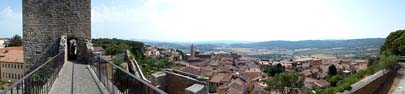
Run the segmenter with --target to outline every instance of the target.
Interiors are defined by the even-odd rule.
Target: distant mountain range
[[[364,39],[359,39],[339,40],[313,40],[293,41],[270,41],[251,43],[242,43],[229,45],[232,47],[254,48],[284,48],[288,49],[307,48],[327,48],[346,47],[361,47],[380,46],[384,44],[385,39],[383,38],[368,38]]]
[[[314,40],[292,41],[266,41],[260,42],[238,41],[215,41],[197,42],[193,43],[200,49],[210,49],[218,47],[242,48],[262,48],[266,49],[279,48],[291,49],[306,48],[327,48],[348,47],[375,47],[383,45],[385,40],[384,38],[367,38],[363,39],[358,39],[336,40]],[[170,42],[145,41],[142,41],[147,45],[149,45],[161,47],[165,47],[181,49],[189,49],[189,48],[192,43]]]
[[[130,40],[137,41],[153,43],[169,43],[184,44],[229,44],[244,43],[248,43],[259,42],[257,41],[245,41],[229,40],[220,40],[204,41],[196,41],[192,42],[188,41],[190,42],[186,41],[160,41],[156,40],[140,39],[128,39]]]

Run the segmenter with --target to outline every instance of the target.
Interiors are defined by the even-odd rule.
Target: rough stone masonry
[[[87,51],[86,42],[91,39],[91,0],[23,0],[23,29],[24,51],[24,62],[27,64],[40,64],[46,62],[47,59],[59,53],[59,40],[62,35],[66,35],[68,40],[71,39],[76,39],[78,43],[78,59],[83,60],[87,60]]]

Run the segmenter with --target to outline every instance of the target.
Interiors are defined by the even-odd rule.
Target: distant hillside
[[[145,42],[146,45],[161,47],[166,48],[173,48],[185,51],[189,51],[190,47],[191,47],[192,43],[177,43],[161,42]],[[199,44],[194,44],[197,48],[198,50],[203,51],[211,51],[215,48],[222,47],[226,46],[228,44],[218,43],[201,43]]]
[[[234,44],[226,43],[198,43],[193,45],[196,45],[198,50],[203,51],[212,51],[216,48],[261,48],[268,49],[279,48],[289,49],[310,48],[321,48],[319,49],[327,48],[325,49],[332,48],[336,48],[340,47],[347,48],[359,48],[357,47],[366,48],[370,47],[375,48],[380,48],[384,43],[385,39],[383,38],[369,38],[365,39],[361,39],[339,40],[315,40],[293,41],[267,41],[263,42],[241,43],[232,43]],[[165,47],[179,49],[184,51],[188,51],[190,49],[191,43],[182,43],[160,42],[145,42],[146,45],[156,46],[161,47]]]
[[[307,48],[327,48],[346,47],[369,47],[382,46],[384,43],[385,38],[368,38],[366,39],[360,39],[340,40],[314,40],[294,41],[270,41],[262,42],[238,44],[232,44],[229,46],[234,47],[253,48],[284,48],[288,49]]]

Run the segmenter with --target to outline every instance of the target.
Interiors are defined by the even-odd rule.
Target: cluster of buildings
[[[284,60],[279,61],[267,60],[258,60],[258,64],[262,66],[273,65],[280,64],[285,67],[286,71],[292,71],[301,72],[306,78],[304,82],[304,86],[308,89],[312,89],[316,87],[324,88],[330,86],[330,82],[326,81],[326,77],[328,76],[328,71],[329,67],[333,65],[337,68],[337,72],[344,74],[347,74],[354,73],[360,70],[364,70],[367,69],[368,60],[358,60],[346,59],[328,58],[312,56],[302,56],[300,57],[294,57],[294,59]]]
[[[10,39],[6,38],[0,38],[0,48],[4,48],[8,46],[9,44],[10,46]]]
[[[181,90],[176,92],[176,94],[205,94],[209,93],[226,94],[265,94],[269,93],[264,89],[267,87],[266,82],[268,78],[266,74],[261,70],[259,65],[256,62],[256,58],[243,57],[235,53],[205,53],[199,54],[195,47],[196,46],[191,46],[190,53],[185,56],[185,60],[181,61],[176,61],[176,63],[182,65],[177,67],[167,70],[163,73],[160,72],[152,74],[152,83],[157,86],[161,88],[169,93],[173,90]],[[172,87],[170,83],[184,84],[181,86]],[[177,74],[177,77],[173,76],[173,72]],[[158,80],[163,78],[166,80]]]
[[[24,63],[23,47],[21,46],[17,46],[19,47],[8,47],[0,48],[0,80],[3,82],[14,82],[18,80],[23,77],[25,67],[26,67]]]
[[[302,73],[305,77],[304,85],[306,89],[313,89],[317,87],[322,88],[329,87],[330,83],[326,79],[328,75],[328,68],[332,65],[336,66],[338,72],[344,74],[348,74],[367,69],[368,60],[358,60],[329,58],[314,56],[298,56],[291,59],[274,60],[268,59],[260,59],[252,57],[244,57],[236,53],[218,52],[210,52],[200,53],[193,44],[188,53],[180,52],[182,51],[167,48],[149,47],[145,47],[144,52],[144,56],[157,59],[166,58],[178,64],[179,66],[151,74],[149,79],[152,84],[170,94],[208,94],[206,93],[215,94],[268,94],[266,81],[272,79],[272,77],[268,76],[264,71],[267,66],[273,66],[279,64],[283,66],[286,71]]]
[[[166,58],[170,61],[179,61],[183,60],[183,54],[180,53],[179,50],[178,50],[167,48],[150,47],[145,47],[144,52],[144,56],[147,57],[158,59],[162,58]]]

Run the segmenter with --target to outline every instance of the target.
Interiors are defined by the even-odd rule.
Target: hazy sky
[[[237,40],[254,41],[277,40],[299,40],[322,39],[343,39],[366,38],[381,38],[385,37],[391,32],[400,29],[405,29],[405,0],[92,0],[92,37],[113,37],[127,39],[142,39],[166,41],[198,41],[221,40]],[[0,37],[9,37],[15,34],[22,34],[21,0],[0,0]]]

